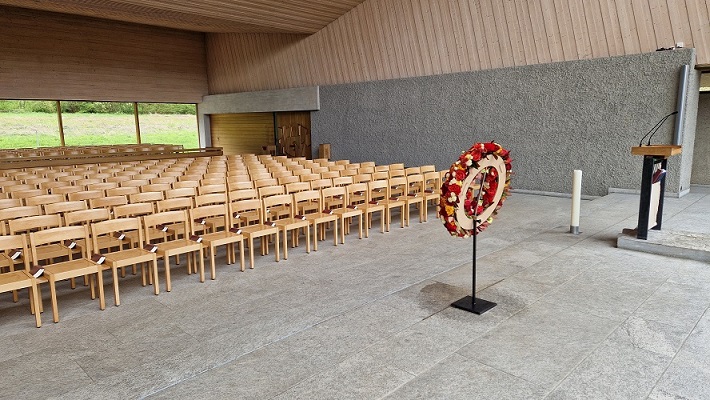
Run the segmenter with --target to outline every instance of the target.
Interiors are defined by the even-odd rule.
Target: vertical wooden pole
[[[60,146],[65,146],[65,139],[64,135],[63,122],[61,108],[61,101],[57,100],[56,103],[57,114],[58,120],[58,124],[60,140]]]
[[[140,125],[138,111],[138,103],[134,101],[133,105],[134,111],[134,115],[136,134],[136,142],[137,144],[141,144],[141,138]]]

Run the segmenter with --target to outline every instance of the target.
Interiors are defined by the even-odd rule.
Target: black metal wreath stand
[[[497,305],[496,303],[475,297],[476,289],[476,247],[477,227],[480,222],[476,213],[478,207],[474,206],[473,226],[472,267],[472,295],[464,297],[451,304],[453,307],[474,313],[478,315],[483,314]],[[476,204],[478,204],[483,192],[483,182],[485,182],[486,174],[484,174],[478,194]]]

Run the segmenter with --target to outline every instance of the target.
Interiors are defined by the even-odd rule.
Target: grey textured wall
[[[693,171],[691,179],[691,183],[696,184],[710,185],[710,92],[700,93],[695,140],[693,159]]]
[[[662,117],[675,109],[680,67],[686,64],[694,65],[695,52],[691,48],[637,55],[403,79],[320,87],[321,110],[312,114],[312,140],[315,149],[319,143],[332,143],[332,158],[383,163],[403,162],[407,165],[435,164],[438,169],[448,168],[460,153],[475,142],[495,140],[512,152],[514,167],[513,188],[569,193],[572,170],[580,168],[584,172],[583,193],[587,195],[605,195],[609,188],[639,189],[642,157],[630,155],[630,148]],[[670,163],[668,190],[676,192],[690,183],[680,183],[680,157]],[[671,119],[654,138],[654,143],[671,143],[673,123]],[[684,138],[692,141],[694,124],[685,124]]]

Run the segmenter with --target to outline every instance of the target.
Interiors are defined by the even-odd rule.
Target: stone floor
[[[477,296],[499,304],[480,317],[448,306],[471,291],[471,241],[450,237],[431,212],[429,222],[401,229],[396,223],[387,235],[373,229],[368,240],[349,235],[344,246],[322,241],[318,252],[305,253],[303,246],[289,251],[289,259],[276,263],[271,256],[257,258],[256,269],[242,272],[221,262],[216,280],[202,283],[179,266],[173,268],[173,291],[156,296],[133,275],[121,280],[121,307],[114,307],[111,291],[107,290],[107,309],[101,312],[84,287],[59,286],[61,323],[53,324],[49,311],[43,314],[43,328],[35,329],[24,298],[15,305],[6,293],[0,300],[0,360],[3,364],[0,398],[128,399],[133,398],[174,399],[213,398],[252,399],[489,399],[710,398],[710,267],[707,263],[648,254],[615,248],[616,238],[623,228],[634,228],[639,199],[631,194],[615,194],[582,203],[581,235],[568,234],[570,199],[516,193],[507,201],[499,217],[478,239]],[[667,198],[664,228],[710,233],[710,190],[695,188],[681,199]],[[50,307],[45,289],[45,307]]]

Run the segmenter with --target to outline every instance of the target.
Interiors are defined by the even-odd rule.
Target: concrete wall
[[[698,111],[693,161],[693,170],[691,179],[691,183],[695,184],[710,185],[710,92],[700,93]]]
[[[630,156],[630,149],[661,118],[675,109],[681,65],[695,65],[695,52],[691,49],[644,54],[434,76],[327,86],[320,87],[321,110],[312,114],[312,144],[331,143],[333,158],[382,163],[403,162],[407,165],[435,164],[438,169],[448,168],[460,153],[475,142],[496,140],[512,152],[514,172],[513,188],[569,194],[572,170],[580,169],[584,171],[583,191],[584,195],[605,195],[610,188],[639,190],[642,160],[640,156]],[[674,192],[685,190],[689,185],[690,174],[681,175],[681,157],[675,157],[669,164],[668,190]],[[655,134],[653,143],[673,143],[673,119]],[[684,140],[694,140],[694,124],[684,124]],[[691,85],[698,85],[697,76],[693,74]],[[693,108],[693,100],[688,95],[687,105]]]

